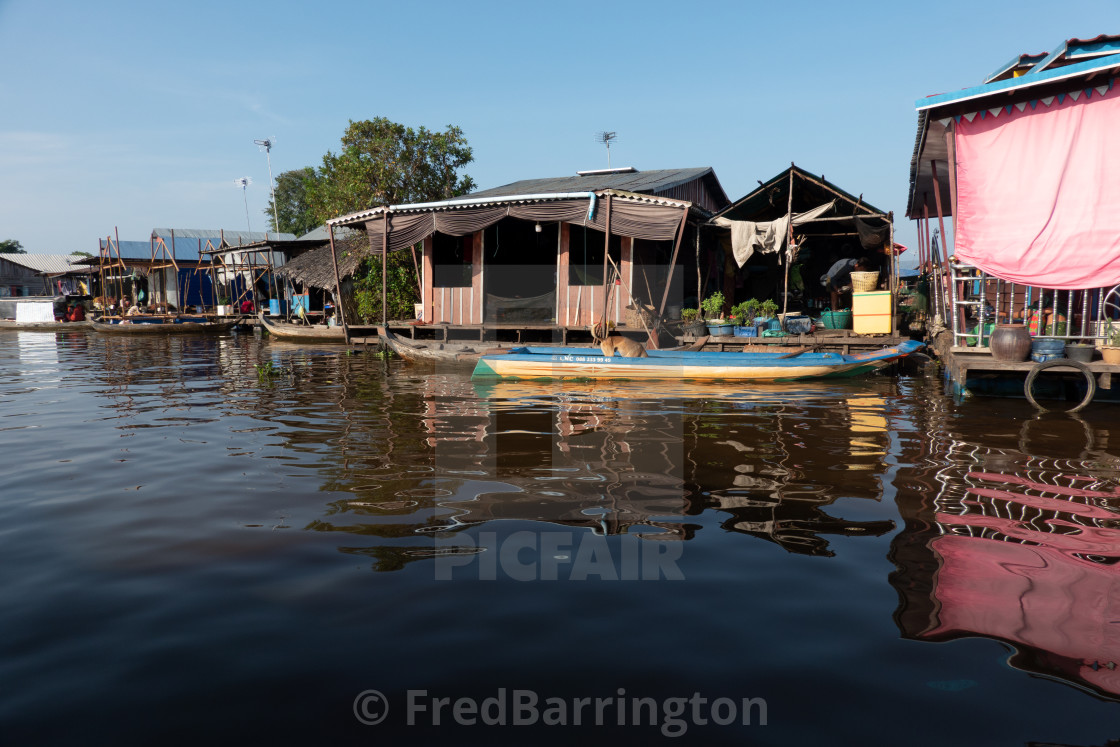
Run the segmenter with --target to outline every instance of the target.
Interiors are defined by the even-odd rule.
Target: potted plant
[[[704,334],[706,330],[706,325],[699,319],[700,313],[699,309],[691,308],[683,308],[680,313],[683,322],[682,329],[683,333],[695,336],[700,336]]]
[[[229,297],[224,295],[218,298],[216,313],[220,316],[224,316],[229,314]]]
[[[759,304],[759,312],[768,329],[780,329],[780,323],[777,318],[778,304],[771,299],[767,299]]]
[[[735,323],[734,332],[735,336],[740,337],[756,337],[758,330],[754,323],[754,319],[758,312],[759,303],[756,299],[752,298],[733,306],[732,311],[732,315]]]
[[[1116,325],[1111,320],[1108,324],[1108,329],[1106,338],[1107,344],[1101,346],[1103,362],[1111,364],[1120,364],[1120,325]]]
[[[716,291],[702,301],[701,306],[704,312],[709,332],[712,336],[730,335],[733,331],[733,324],[722,316],[725,300],[722,292]]]

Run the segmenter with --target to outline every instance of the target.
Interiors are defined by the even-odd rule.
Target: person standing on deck
[[[838,261],[833,264],[825,275],[821,276],[820,282],[830,293],[830,302],[832,310],[838,310],[842,301],[841,295],[850,292],[850,276],[853,271],[863,272],[872,270],[871,262],[866,258],[855,259],[847,258]]]

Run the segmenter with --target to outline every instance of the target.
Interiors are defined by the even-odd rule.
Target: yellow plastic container
[[[889,334],[891,330],[892,304],[892,293],[888,291],[876,291],[872,292],[853,292],[853,331],[858,334]]]

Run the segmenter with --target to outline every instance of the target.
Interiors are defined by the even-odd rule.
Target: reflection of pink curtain
[[[996,517],[938,515],[939,521],[991,527],[1011,536],[1026,533],[1030,540],[1069,545],[1064,548],[1029,545],[964,536],[945,535],[933,540],[932,547],[941,560],[934,593],[939,606],[936,625],[925,634],[934,638],[955,633],[969,633],[995,637],[1049,652],[1081,664],[1079,671],[1066,673],[1110,693],[1120,695],[1120,669],[1093,668],[1093,663],[1120,662],[1120,571],[1116,565],[1097,564],[1076,554],[1113,552],[1118,540],[1117,531],[1079,526],[1090,538],[1081,543],[1077,536],[1024,532],[1016,522]]]
[[[1120,85],[1102,95],[1096,91],[1047,106],[1042,100],[1033,107],[974,118],[970,123],[964,116],[955,126],[957,198],[955,253],[961,259],[995,276],[1025,284],[1064,289],[1092,288],[1120,284],[1120,153],[1116,128],[1120,118]]]

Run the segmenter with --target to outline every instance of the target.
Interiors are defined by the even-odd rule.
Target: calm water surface
[[[473,384],[466,369],[429,367],[235,336],[116,339],[91,333],[47,334],[0,332],[0,592],[0,739],[6,744],[179,743],[639,743],[678,735],[678,743],[1100,745],[1120,736],[1120,408],[1105,404],[1079,419],[1060,415],[1037,420],[1024,400],[948,400],[937,380],[874,378],[847,382],[753,386],[669,384]]]

